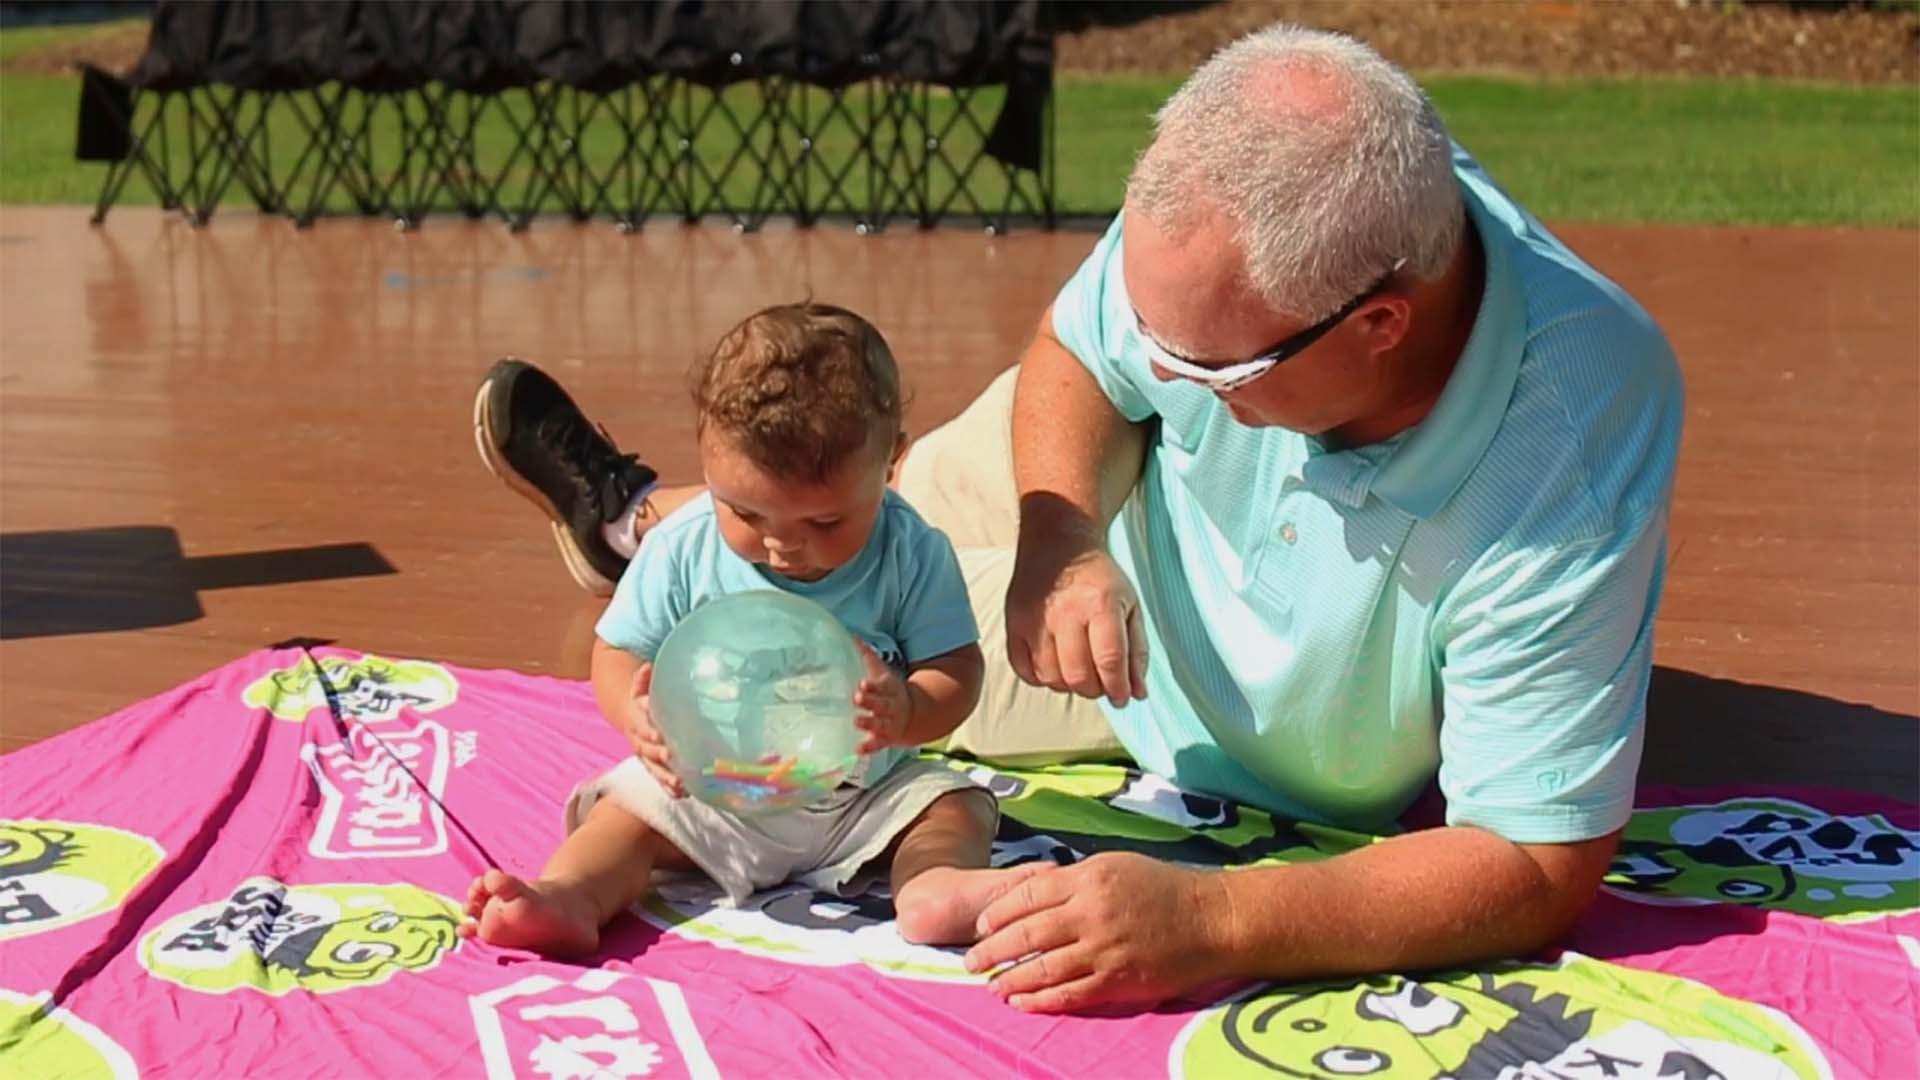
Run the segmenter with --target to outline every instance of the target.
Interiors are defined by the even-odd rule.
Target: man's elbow
[[[1621,834],[1617,831],[1602,837],[1563,844],[1517,844],[1537,870],[1536,887],[1528,905],[1528,917],[1520,920],[1526,931],[1522,951],[1532,951],[1548,947],[1562,940],[1593,902],[1617,849]]]

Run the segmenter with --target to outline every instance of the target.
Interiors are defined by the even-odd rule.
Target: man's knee
[[[892,482],[899,494],[958,546],[1011,546],[1017,531],[1017,491],[1013,479],[1011,448],[1011,406],[1017,366],[1000,375],[960,414],[914,441],[896,468]]]

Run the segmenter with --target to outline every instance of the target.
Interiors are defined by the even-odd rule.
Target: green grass
[[[1920,95],[1911,87],[1852,87],[1732,80],[1543,81],[1438,75],[1423,80],[1456,135],[1514,195],[1545,219],[1582,222],[1882,226],[1920,225]],[[1059,79],[1057,198],[1068,214],[1103,214],[1117,207],[1128,166],[1147,134],[1150,114],[1179,81],[1173,77],[1066,77]],[[90,203],[97,195],[105,167],[72,161],[78,82],[74,77],[0,72],[0,204]],[[0,57],[13,55],[86,30],[39,28],[0,31]],[[498,114],[480,125],[477,141],[483,160],[505,160],[507,131]],[[583,156],[604,169],[619,151],[609,128],[583,139]],[[393,116],[383,112],[373,139],[377,162],[397,158]],[[278,158],[297,141],[292,116],[277,111],[269,122]],[[985,168],[975,178],[977,197],[996,205],[1005,182]],[[720,184],[722,198],[741,203],[754,194],[741,175]],[[849,133],[830,128],[819,141],[824,156],[849,147]],[[122,204],[152,203],[152,191],[137,179],[122,197]],[[937,126],[952,106],[937,94],[929,104]],[[752,108],[751,90],[730,91],[731,102]],[[950,178],[937,177],[934,198],[951,189]],[[235,189],[226,202],[244,204],[244,194]],[[329,205],[346,207],[338,192]]]
[[[1542,218],[1579,222],[1879,226],[1920,225],[1920,94],[1911,87],[1859,87],[1759,81],[1672,79],[1549,81],[1434,75],[1422,80],[1453,133],[1511,193]],[[1109,210],[1121,196],[1124,175],[1155,106],[1178,84],[1178,78],[1065,78],[1061,91],[1060,196],[1065,205]]]
[[[1502,182],[1541,217],[1579,221],[1804,225],[1920,225],[1920,94],[1912,87],[1853,87],[1724,80],[1597,82],[1534,85],[1461,77],[1436,83],[1431,91],[1448,124]]]

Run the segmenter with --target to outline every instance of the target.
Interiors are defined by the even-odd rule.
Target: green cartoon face
[[[278,996],[295,989],[323,993],[381,984],[402,972],[430,969],[457,947],[458,908],[449,899],[410,886],[341,884],[288,886],[267,877],[245,881],[224,901],[191,909],[169,920],[141,941],[141,961],[156,975],[192,989],[218,994],[246,987]]]
[[[0,1076],[45,1078],[49,1080],[137,1080],[139,1069],[125,1049],[93,1025],[65,1009],[49,1004],[48,995],[29,996],[0,988],[0,1064]]]
[[[1778,799],[1733,799],[1710,805],[1637,811],[1629,825],[1607,881],[1621,894],[1658,903],[1735,903],[1834,919],[1870,918],[1920,908],[1920,832],[1899,828],[1880,815],[1831,815],[1802,803]]]
[[[1731,866],[1700,862],[1684,848],[1654,845],[1629,847],[1624,843],[1614,859],[1608,879],[1627,888],[1664,896],[1769,907],[1792,896],[1794,885],[1791,873],[1783,867],[1737,863]]]
[[[1210,866],[1306,861],[1364,845],[1368,838],[1309,825],[1291,826],[1262,812],[1208,796],[1182,791],[1158,777],[1111,765],[1079,765],[1027,770],[993,770],[976,766],[967,771],[998,796],[1004,818],[995,861],[1004,864],[1043,858],[1068,861],[1098,851],[1128,850],[1173,862]]]
[[[160,863],[165,853],[152,839],[115,828],[74,822],[21,820],[0,822],[0,940],[64,926],[116,908]]]
[[[36,823],[0,823],[0,880],[53,869],[75,853],[74,835],[71,829]]]
[[[264,708],[282,720],[300,721],[312,710],[327,708],[329,690],[344,716],[366,721],[395,719],[403,708],[427,713],[454,703],[459,687],[452,674],[439,664],[414,660],[394,660],[370,654],[352,659],[335,656],[320,657],[318,670],[312,661],[304,657],[292,666],[270,672],[251,683],[242,694],[242,701],[251,708]]]
[[[1324,991],[1237,1003],[1229,1008],[1220,1032],[1238,1056],[1286,1076],[1369,1076],[1389,1074],[1399,1062],[1403,1071],[1408,1064],[1429,1061],[1448,1041],[1459,1042],[1466,1010],[1451,998],[1439,997],[1418,983],[1389,979],[1333,991]],[[1452,1048],[1459,1057],[1465,1047]],[[1338,1000],[1323,1000],[1330,993]]]
[[[1349,983],[1296,987],[1252,996],[1201,1015],[1176,1044],[1170,1064],[1174,1075],[1197,1078],[1248,1073],[1329,1080],[1345,1077],[1420,1078],[1543,1076],[1635,1078],[1786,1075],[1812,1080],[1828,1075],[1818,1050],[1789,1020],[1769,1010],[1722,996],[1706,987],[1670,976],[1619,968],[1569,953],[1558,965],[1519,965],[1434,976],[1416,982],[1394,976]]]
[[[343,985],[373,981],[387,968],[417,970],[431,967],[456,944],[455,921],[441,915],[403,915],[389,910],[317,927],[291,936],[267,958],[307,977],[322,978]]]

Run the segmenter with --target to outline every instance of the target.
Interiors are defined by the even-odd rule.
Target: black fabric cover
[[[836,86],[882,75],[952,87],[1011,82],[1025,69],[1052,59],[1040,0],[669,0],[639,4],[561,0],[162,0],[156,6],[148,49],[129,79],[139,89],[174,90],[214,83],[252,90],[302,90],[335,80],[365,91],[403,90],[434,81],[468,91],[487,92],[548,80],[588,90],[610,90],[659,73],[715,87],[763,75],[789,76],[815,85]]]
[[[132,148],[131,118],[132,114],[131,89],[126,83],[90,64],[82,67],[82,99],[76,134],[76,160],[91,162],[120,161],[127,157]]]
[[[1033,169],[1040,161],[1045,100],[1051,86],[1052,48],[1044,0],[673,0],[621,3],[561,0],[162,0],[156,6],[147,50],[127,80],[138,90],[175,91],[211,84],[266,91],[302,90],[333,82],[370,92],[403,91],[432,82],[484,95],[547,81],[601,94],[662,74],[716,88],[747,79],[782,76],[829,88],[885,76],[949,87],[1007,84],[1009,95],[989,140],[990,151],[1010,164]]]

